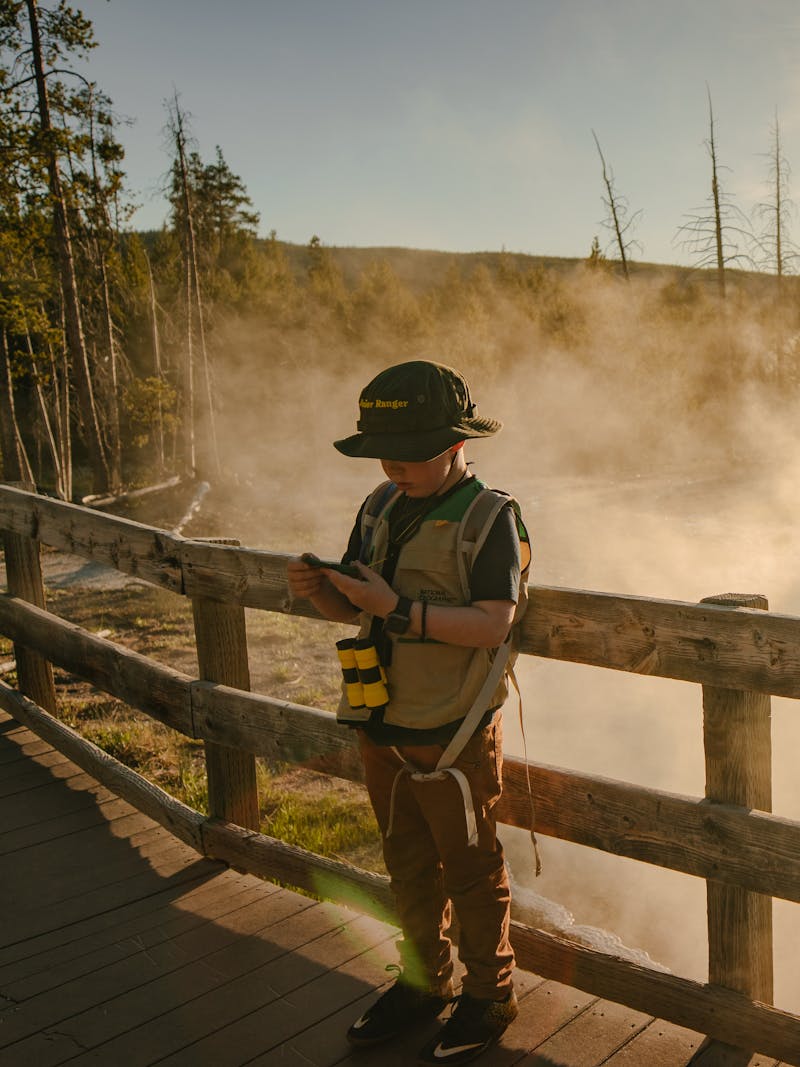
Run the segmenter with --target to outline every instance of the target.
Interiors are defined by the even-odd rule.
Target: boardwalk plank
[[[6,966],[25,958],[57,948],[80,942],[83,938],[112,928],[121,922],[153,911],[171,901],[178,901],[186,895],[206,885],[220,874],[220,865],[211,865],[198,870],[194,863],[191,875],[184,879],[174,879],[160,884],[155,892],[136,895],[109,908],[99,910],[83,919],[61,927],[49,928],[23,938],[0,949],[0,966]]]
[[[164,916],[174,914],[173,907],[181,915],[194,908],[196,895],[226,898],[228,891],[235,894],[240,888],[253,888],[254,884],[276,889],[247,874],[230,871],[220,865],[217,869],[200,877],[179,885],[159,885],[158,892],[133,900],[118,907],[98,912],[84,920],[56,930],[48,930],[20,943],[22,948],[15,945],[0,949],[0,970],[40,956],[53,955],[53,959],[69,958],[86,944],[88,952],[105,943],[120,931],[119,938],[124,937],[130,923],[136,933],[137,923],[162,922]]]
[[[109,823],[120,817],[128,815],[134,810],[126,801],[114,797],[110,799],[68,814],[54,814],[36,823],[8,832],[0,832],[0,858],[12,856],[17,852],[38,843],[58,840],[88,827]]]
[[[225,917],[228,913],[265,897],[266,884],[249,885],[250,876],[237,876],[242,884],[220,878],[194,889],[165,905],[155,896],[151,898],[153,906],[144,911],[139,907],[120,910],[117,922],[55,947],[42,950],[0,967],[0,986],[19,1001],[137,952],[146,950],[150,944],[177,936],[193,927]]]
[[[217,924],[210,924],[199,933],[192,931],[171,940],[150,946],[146,951],[92,972],[62,986],[55,997],[48,992],[31,998],[4,1016],[0,1039],[6,1043],[17,1042],[57,1024],[59,1032],[76,1037],[81,1047],[86,1048],[111,1035],[104,1032],[104,1028],[119,1024],[119,1017],[112,1014],[109,1002],[135,990],[139,1001],[145,1001],[152,1013],[163,1012],[173,998],[194,987],[197,995],[219,984],[222,979],[211,970],[197,965],[208,953],[238,937],[235,921],[233,930],[228,930]],[[284,894],[272,905],[276,920],[283,914],[301,911],[312,902],[295,894]],[[50,1061],[38,1054],[28,1060],[41,1065]],[[22,1053],[28,1059],[28,1050],[21,1044]]]
[[[34,740],[28,741],[23,744],[3,745],[0,749],[0,766],[5,767],[45,753],[51,750],[49,743],[38,738]]]
[[[222,901],[217,897],[213,916],[206,918],[188,913],[184,915],[176,914],[174,906],[161,912],[167,921],[120,936],[117,930],[111,930],[112,938],[93,951],[85,951],[57,966],[48,953],[44,955],[51,960],[50,966],[12,982],[6,981],[3,986],[6,992],[17,1001],[23,1001],[64,984],[71,983],[88,974],[92,974],[139,953],[148,954],[154,947],[192,934],[197,935],[204,927],[216,923],[239,934],[243,932],[244,924],[236,921],[239,914],[246,913],[250,922],[256,922],[259,908],[267,913],[271,908],[271,895],[253,889],[241,891]],[[84,948],[84,942],[79,942],[80,948]]]
[[[771,1057],[751,1053],[737,1047],[722,1042],[703,1038],[699,1034],[700,1048],[696,1058],[691,1059],[692,1067],[779,1067],[778,1061]]]
[[[65,756],[56,750],[52,749],[37,757],[36,761],[26,759],[5,766],[0,779],[0,797],[54,779],[79,773],[79,769]]]
[[[176,861],[170,873],[161,872],[160,882],[155,881],[153,871],[145,870],[120,882],[53,905],[40,915],[33,915],[15,926],[14,930],[6,935],[6,944],[15,944],[40,934],[59,929],[92,918],[96,912],[111,911],[127,903],[153,895],[170,886],[176,888],[205,874],[213,876],[220,868],[214,862],[197,859],[187,863],[184,853],[176,853]]]
[[[102,889],[141,871],[148,862],[152,865],[167,863],[170,856],[186,860],[186,853],[170,835],[160,827],[146,824],[143,815],[136,829],[144,836],[139,847],[132,847],[128,841],[112,837],[106,829],[99,827],[79,841],[67,839],[30,849],[24,866],[16,862],[4,877],[0,892],[0,907],[13,906],[17,924],[45,908],[61,905],[88,892]],[[30,876],[39,882],[35,901],[30,896]],[[46,880],[47,872],[52,869],[55,864],[60,876],[57,880]],[[86,861],[93,853],[96,858],[90,864]]]
[[[366,947],[355,955],[340,931],[336,930],[287,959],[285,965],[275,969],[264,992],[263,1006],[221,1028],[207,1038],[189,1046],[164,1061],[164,1067],[196,1067],[200,1063],[213,1064],[217,1067],[236,1067],[273,1049],[276,1060],[280,1057],[279,1046],[303,1030],[348,1004],[352,1005],[385,978],[385,964],[397,956],[393,938]],[[385,938],[387,929],[376,923],[376,936]],[[346,955],[346,962],[341,962],[341,954]]]
[[[646,1064],[650,1067],[683,1067],[697,1051],[704,1038],[693,1031],[659,1020],[653,1020],[649,1025],[609,1058],[605,1067],[642,1067]]]
[[[116,799],[112,793],[89,776],[82,772],[67,781],[50,782],[40,788],[26,792],[22,797],[16,796],[4,800],[3,834],[0,840],[9,832],[34,825],[42,819],[49,817],[56,802],[60,814],[67,814],[86,808],[90,808],[104,800]]]
[[[172,1009],[146,1021],[141,1015],[139,1025],[81,1058],[80,1064],[104,1064],[122,1056],[127,1067],[143,1067],[164,1056],[188,1053],[190,1062],[204,1053],[197,1051],[203,1039],[233,1024],[232,1039],[238,1048],[240,1039],[238,1023],[278,997],[276,986],[280,983],[301,983],[325,972],[345,955],[353,953],[353,945],[374,938],[375,921],[351,913],[347,915],[329,905],[315,904],[310,908],[275,925],[259,939],[251,939],[250,945],[259,944],[260,952],[257,958],[245,952],[240,956],[231,954],[222,971],[220,985],[192,999],[190,988],[183,987],[184,1000]],[[208,967],[217,970],[219,962],[229,951],[224,949],[203,961]],[[291,953],[297,953],[303,962],[298,968]],[[211,1063],[216,1059],[199,1058],[196,1062]]]
[[[376,997],[380,990],[371,993],[293,1038],[280,1051],[289,1064],[311,1063],[320,1067],[331,1067],[335,1064],[351,1064],[355,1067],[402,1067],[415,1062],[417,1054],[426,1041],[434,1035],[448,1014],[448,1008],[443,1011],[440,1018],[410,1029],[408,1033],[385,1045],[366,1049],[352,1049],[345,1037],[347,1028]],[[520,1053],[514,1049],[514,1023],[502,1040],[502,1045],[485,1054],[481,1060],[482,1067],[495,1067],[499,1064],[513,1063]],[[543,983],[543,979],[530,973],[515,971],[514,982],[522,1013],[528,994]],[[253,1060],[253,1067],[269,1064],[272,1052]]]
[[[533,1067],[550,1063],[568,1062],[571,1067],[593,1067],[603,1062],[635,1034],[643,1030],[652,1021],[652,1017],[607,1001],[598,1001],[589,1006],[550,1038],[539,1045],[531,1054],[520,1061],[520,1067]]]
[[[519,1016],[504,1035],[501,1045],[493,1051],[492,1067],[506,1067],[525,1058],[527,1054],[554,1036],[565,1026],[598,1001],[596,997],[553,981],[548,980],[537,985],[523,1000]]]

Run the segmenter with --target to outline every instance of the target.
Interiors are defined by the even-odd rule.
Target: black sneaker
[[[427,1065],[464,1064],[476,1058],[497,1040],[518,1014],[517,999],[513,989],[505,999],[500,1001],[477,999],[465,994],[460,996],[450,1017],[440,1031],[421,1051],[418,1058],[418,1063]]]
[[[355,1047],[376,1044],[393,1038],[409,1026],[435,1018],[452,998],[452,988],[448,993],[440,994],[419,988],[406,981],[401,973],[396,981],[347,1031],[347,1038]],[[386,968],[400,970],[393,964]]]

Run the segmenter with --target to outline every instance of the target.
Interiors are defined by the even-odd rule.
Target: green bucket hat
[[[334,442],[335,449],[348,456],[412,462],[426,461],[444,452],[452,445],[465,439],[491,436],[503,428],[500,421],[476,416],[466,379],[454,368],[428,361],[412,361],[390,367],[379,374],[364,388],[359,399],[360,418],[357,423],[358,433]]]

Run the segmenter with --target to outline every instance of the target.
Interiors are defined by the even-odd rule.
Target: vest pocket
[[[398,640],[393,642],[392,662],[389,674],[389,702],[385,715],[386,723],[416,728],[434,728],[464,717],[470,708],[485,679],[488,668],[488,656],[484,650],[442,643]]]

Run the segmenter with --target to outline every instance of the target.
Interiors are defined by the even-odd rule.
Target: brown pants
[[[391,834],[387,837],[392,786],[403,764],[391,747],[376,746],[359,730],[359,738],[368,791],[383,838],[384,855],[397,905],[403,936],[399,949],[406,977],[436,991],[445,990],[452,974],[451,944],[446,932],[450,924],[450,902],[454,905],[460,926],[459,956],[466,969],[462,990],[480,999],[502,999],[511,988],[514,957],[509,940],[510,890],[501,844],[497,838],[494,807],[501,793],[502,747],[501,718],[495,721],[472,737],[454,764],[465,775],[471,789],[478,831],[478,846],[468,846],[464,802],[458,783],[450,773],[439,780],[415,781],[406,772],[401,775],[396,786],[394,817]],[[397,750],[420,771],[432,771],[445,748],[434,746],[403,746]]]

